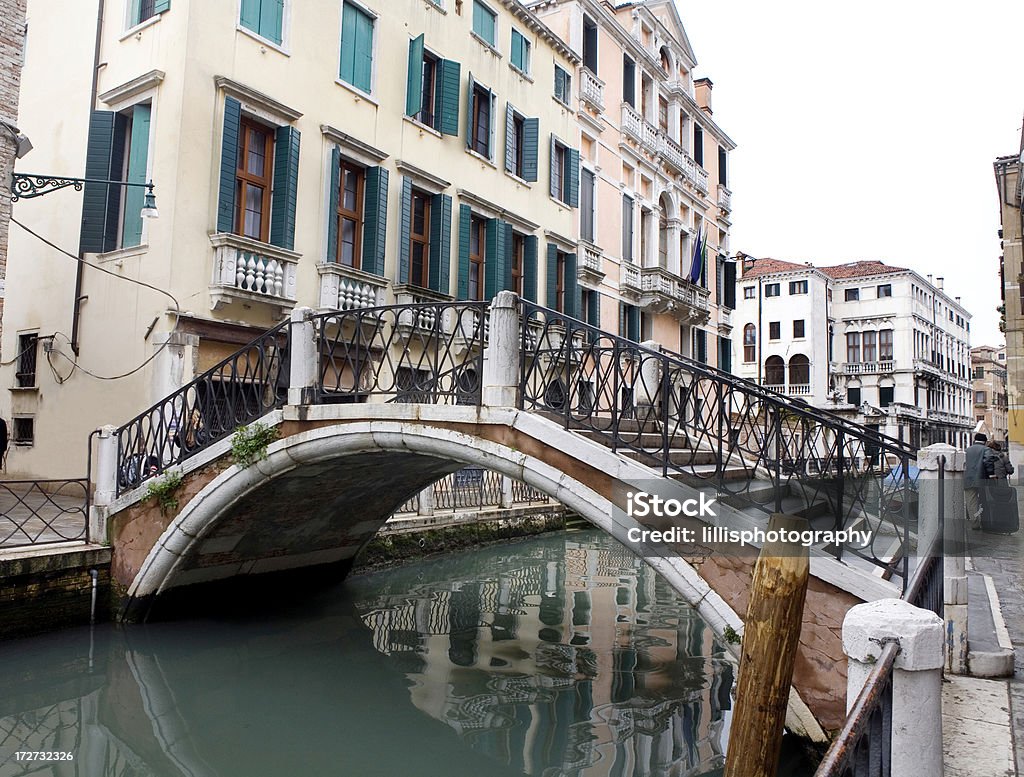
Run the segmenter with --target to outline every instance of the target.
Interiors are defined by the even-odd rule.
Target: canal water
[[[604,534],[590,531],[553,534],[352,576],[346,582],[297,601],[270,604],[248,601],[242,609],[207,617],[120,628],[107,625],[0,644],[0,777],[31,775],[98,777],[229,777],[349,775],[364,777],[467,777],[513,775],[613,777],[721,775],[730,722],[735,665],[707,625],[648,567]],[[810,775],[809,767],[786,764],[783,775]],[[49,761],[29,760],[17,753],[45,753]]]

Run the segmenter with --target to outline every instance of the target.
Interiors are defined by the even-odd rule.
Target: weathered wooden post
[[[755,565],[741,651],[736,708],[731,725],[724,777],[772,777],[776,775],[809,574],[809,548],[797,542],[780,539],[763,545]],[[767,531],[802,532],[809,528],[806,520],[777,513],[771,516]]]

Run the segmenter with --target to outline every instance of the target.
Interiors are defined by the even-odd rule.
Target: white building
[[[942,290],[943,279],[924,278],[913,271],[871,260],[824,267],[744,256],[737,294],[735,364],[737,374],[847,417],[918,446],[942,441],[964,446],[973,426],[973,401],[970,380],[969,312]]]

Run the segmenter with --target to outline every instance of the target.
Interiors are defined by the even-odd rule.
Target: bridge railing
[[[286,402],[289,379],[289,322],[285,321],[264,333],[185,385],[181,387],[116,430],[117,446],[116,495],[121,494],[139,485],[142,481],[172,468],[217,441],[233,434],[238,427],[252,422]]]
[[[316,401],[327,403],[378,401],[441,404],[480,404],[483,361],[489,321],[488,303],[480,301],[406,304],[327,313],[314,316],[319,366]]]
[[[714,487],[720,499],[739,507],[753,506],[766,513],[780,512],[807,517],[816,529],[863,529],[871,534],[868,544],[824,548],[838,557],[854,554],[905,580],[911,541],[911,518],[915,496],[910,467],[913,450],[900,441],[703,364],[661,351],[656,343],[641,344],[611,334],[547,308],[522,301],[520,329],[520,407],[557,416],[566,428],[597,434],[614,450],[630,451],[635,458],[669,476],[699,487]]]

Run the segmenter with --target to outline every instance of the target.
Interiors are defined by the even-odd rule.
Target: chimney
[[[706,77],[694,80],[695,94],[695,98],[698,105],[707,115],[712,116],[712,100],[711,96],[713,85],[712,81]]]
[[[961,297],[956,295],[955,300],[958,303],[956,304],[960,304],[961,300]]]
[[[930,285],[933,285],[933,275],[931,274],[927,274],[926,276],[927,280]]]
[[[941,276],[936,278],[937,287],[940,291],[944,289],[944,277]]]

